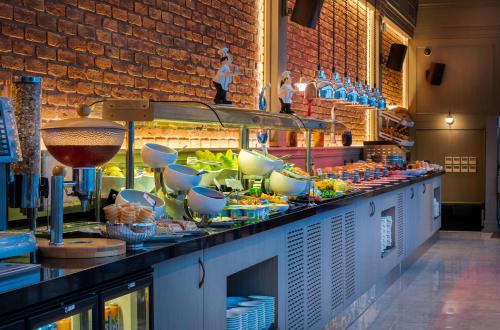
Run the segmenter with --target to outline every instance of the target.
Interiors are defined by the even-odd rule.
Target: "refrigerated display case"
[[[98,300],[96,295],[89,295],[84,298],[68,303],[62,303],[52,309],[41,313],[28,319],[27,321],[28,329],[33,330],[94,330],[98,329],[97,315],[98,307]]]
[[[13,322],[6,324],[0,325],[0,330],[17,330],[24,329],[25,327],[24,320],[20,320],[20,321]]]
[[[128,281],[101,292],[100,295],[101,329],[112,330],[153,330],[153,314],[152,288],[153,280],[151,275],[137,279]]]

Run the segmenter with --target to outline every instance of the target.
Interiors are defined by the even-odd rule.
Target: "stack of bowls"
[[[275,323],[274,317],[275,315],[275,298],[271,296],[252,295],[248,297],[252,300],[264,302],[265,306],[265,329],[270,329],[271,325]]]
[[[266,320],[265,309],[265,303],[261,301],[243,301],[238,304],[238,306],[243,307],[247,307],[256,309],[257,313],[257,328],[255,329],[266,329],[265,320]]]
[[[238,330],[242,329],[242,313],[235,311],[231,310],[227,310],[226,313],[226,329],[229,330]]]

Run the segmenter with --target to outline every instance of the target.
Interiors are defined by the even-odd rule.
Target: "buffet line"
[[[312,205],[325,203],[433,171],[442,171],[440,166],[424,162],[406,163],[401,157],[389,156],[383,162],[365,161],[339,166],[315,168],[310,157],[312,130],[329,131],[335,124],[310,117],[303,118],[293,114],[276,114],[259,111],[242,111],[225,105],[213,106],[196,102],[154,102],[146,100],[121,100],[111,99],[78,108],[78,117],[50,122],[40,129],[43,145],[59,164],[53,168],[50,183],[50,239],[38,238],[37,243],[40,253],[48,257],[61,258],[103,257],[125,253],[125,247],[130,250],[141,249],[146,241],[174,241],[182,237],[206,235],[209,227],[228,228],[266,220],[276,215]],[[146,143],[141,150],[142,167],[140,176],[134,158],[134,136],[135,122],[173,122],[179,125],[198,123],[240,129],[240,150],[213,152],[209,150],[179,151],[160,144]],[[271,129],[278,130],[305,131],[308,137],[306,168],[301,168],[267,151],[267,137]],[[100,237],[81,243],[64,237],[64,194],[77,196],[84,213],[91,204],[95,211],[96,226],[86,231]],[[111,161],[125,141],[127,152],[125,168]],[[248,149],[250,129],[258,129],[257,137],[262,149]],[[14,111],[9,101],[3,101],[2,107],[11,118]],[[42,194],[37,186],[31,192],[34,199]],[[107,253],[96,253],[103,244],[110,248]],[[33,149],[29,143],[21,143],[22,150]],[[71,180],[67,180],[66,167],[72,169]],[[82,245],[87,248],[94,244],[95,249],[74,250]],[[32,220],[32,230],[36,231],[36,215]],[[34,160],[25,158],[22,163],[27,163],[24,169]],[[106,224],[100,224],[102,209]],[[102,206],[103,196],[110,196]],[[33,239],[28,237],[32,248]]]

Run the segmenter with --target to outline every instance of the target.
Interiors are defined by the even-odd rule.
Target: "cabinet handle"
[[[423,186],[424,190],[423,189],[423,194],[425,194],[426,190],[426,185],[424,182]]]
[[[202,272],[202,277],[199,283],[199,288],[202,288],[203,284],[204,286],[205,276],[205,269],[203,261],[199,257],[198,262],[201,268]]]
[[[375,213],[375,206],[373,201],[370,201],[370,212],[369,216],[372,217]]]
[[[413,199],[414,197],[414,189],[412,186],[410,190],[411,191],[411,195],[410,199]]]

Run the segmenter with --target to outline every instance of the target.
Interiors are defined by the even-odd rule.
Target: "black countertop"
[[[383,186],[373,190],[356,193],[325,203],[314,206],[308,206],[268,220],[235,228],[220,229],[211,231],[210,235],[184,239],[175,243],[154,243],[146,244],[144,250],[133,252],[129,251],[124,255],[115,257],[88,259],[38,259],[35,263],[41,264],[41,280],[36,283],[6,292],[0,294],[0,300],[2,307],[0,311],[0,320],[7,319],[14,319],[27,315],[30,309],[34,308],[70,297],[76,293],[86,293],[94,291],[100,286],[111,283],[119,278],[143,272],[155,264],[190,253],[250,236],[312,216],[319,213],[349,205],[359,198],[369,198],[380,194],[398,189],[442,175],[444,172],[435,172],[418,177]],[[6,260],[10,262],[29,263],[35,261],[26,256]]]

